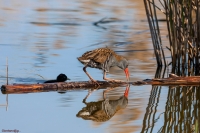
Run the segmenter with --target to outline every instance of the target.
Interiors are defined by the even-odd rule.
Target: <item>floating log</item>
[[[132,85],[149,85],[147,84],[156,85],[168,86],[175,85],[200,85],[200,76],[196,76],[184,77],[180,77],[174,74],[169,74],[169,77],[168,78],[164,78],[160,79],[159,78],[151,79],[146,79],[142,81],[133,82]]]
[[[179,85],[183,86],[184,85],[200,85],[200,76],[180,77],[174,74],[170,74],[168,78],[164,78],[160,79],[159,78],[151,79],[147,79],[142,81],[130,82],[113,82],[101,81],[97,81],[99,85],[99,86],[95,83],[87,81],[77,82],[60,82],[54,83],[34,84],[20,84],[6,85],[2,85],[1,90],[3,94],[8,94],[27,93],[41,92],[56,91],[62,91],[84,89],[95,88],[97,89],[109,87],[114,87],[123,86],[127,84],[138,85],[160,85],[164,86]]]
[[[40,92],[57,91],[64,91],[77,89],[96,88],[114,87],[121,86],[127,84],[127,82],[113,82],[101,81],[97,81],[99,85],[99,86],[95,83],[87,81],[83,81],[81,82],[61,82],[53,83],[35,84],[20,84],[6,85],[2,85],[1,88],[2,93],[5,94],[28,93]]]

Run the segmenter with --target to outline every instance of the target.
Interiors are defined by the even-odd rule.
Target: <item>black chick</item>
[[[58,75],[56,80],[48,80],[43,83],[52,83],[61,82],[65,82],[66,80],[70,80],[66,75],[61,73],[61,74]]]

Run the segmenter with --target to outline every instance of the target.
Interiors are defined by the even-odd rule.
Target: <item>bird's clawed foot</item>
[[[98,82],[95,80],[91,78],[89,82],[95,83],[95,85],[100,86]]]

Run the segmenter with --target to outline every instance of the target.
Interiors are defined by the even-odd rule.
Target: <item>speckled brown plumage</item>
[[[119,55],[118,55],[112,50],[108,48],[99,48],[85,53],[80,57],[78,57],[78,59],[81,63],[85,65],[85,67],[83,69],[84,71],[90,79],[91,80],[95,82],[97,82],[87,73],[86,68],[87,67],[102,69],[104,72],[104,76],[102,77],[106,80],[113,81],[118,81],[116,80],[106,78],[106,72],[109,72],[109,68],[115,66],[117,66],[124,70],[126,74],[127,78],[127,80],[129,79],[128,66],[128,61],[123,57]]]
[[[91,59],[96,62],[100,63],[104,63],[111,55],[116,57],[116,58],[118,61],[122,59],[123,57],[118,55],[112,50],[108,48],[99,48],[91,51],[89,51],[85,53],[80,57],[77,59],[82,60],[84,60]]]

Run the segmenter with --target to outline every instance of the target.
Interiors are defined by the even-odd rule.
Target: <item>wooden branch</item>
[[[109,87],[115,87],[122,86],[127,84],[138,85],[163,85],[167,86],[176,85],[200,85],[200,76],[182,77],[178,77],[177,75],[171,74],[170,73],[169,78],[155,79],[147,79],[142,81],[130,82],[129,83],[125,82],[114,82],[100,81],[96,81],[98,82],[100,86],[97,86],[97,84],[88,81],[76,82],[62,82],[54,83],[34,84],[20,84],[6,85],[2,85],[1,90],[3,94],[7,94],[26,93],[42,92],[55,91],[62,91],[82,89],[86,89],[93,88],[97,89]]]
[[[196,76],[184,77],[180,77],[174,74],[170,74],[168,78],[156,79],[148,79],[141,81],[133,82],[132,85],[149,85],[147,84],[156,85],[164,85],[168,86],[173,85],[200,85],[200,76]]]
[[[6,85],[2,85],[1,90],[3,94],[7,94],[26,93],[40,92],[57,91],[62,91],[78,89],[96,88],[100,88],[113,87],[121,86],[127,84],[126,82],[114,82],[100,81],[96,81],[98,82],[100,86],[99,86],[95,83],[87,81],[83,81],[81,82],[61,82],[53,83],[35,84],[20,84]]]

